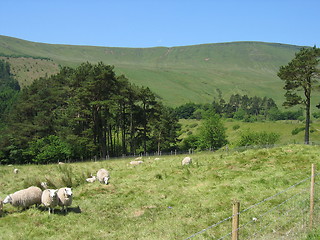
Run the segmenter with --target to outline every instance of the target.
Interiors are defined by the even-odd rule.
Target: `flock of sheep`
[[[38,206],[42,204],[49,210],[49,214],[54,212],[54,208],[59,205],[67,213],[67,207],[71,206],[73,197],[72,189],[68,187],[61,188],[57,189],[47,189],[47,186],[45,182],[41,182],[41,186],[46,189],[42,191],[42,189],[38,187],[34,186],[24,189],[20,190],[8,195],[2,202],[0,199],[0,215],[3,210],[3,204],[10,204],[15,207],[20,207],[24,209],[29,207],[33,205],[37,205]],[[100,169],[97,173],[97,177],[91,177],[97,179],[102,183],[107,184],[110,178],[109,172],[104,169]],[[18,175],[18,169],[14,169],[14,173]]]
[[[42,191],[39,187],[33,186],[26,189],[20,190],[8,195],[2,202],[0,199],[0,216],[3,210],[3,204],[8,204],[9,202],[12,206],[17,207],[27,208],[33,205],[38,205],[42,204],[48,209],[49,213],[54,213],[54,208],[59,205],[67,213],[67,207],[71,206],[73,197],[72,189],[67,187],[62,188],[58,189],[47,189],[47,185],[43,182],[41,186],[46,189]],[[103,168],[97,171],[97,176],[92,176],[86,179],[87,182],[91,183],[97,180],[101,183],[105,184],[109,184],[110,175],[108,171]],[[189,157],[185,157],[182,161],[182,165],[188,165],[192,163],[192,159]],[[142,164],[141,157],[134,160],[129,163],[134,166]],[[18,174],[19,170],[14,168],[14,173]]]

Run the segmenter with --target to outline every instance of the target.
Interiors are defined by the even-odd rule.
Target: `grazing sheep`
[[[100,169],[99,171],[98,169],[97,176],[97,177],[100,183],[103,183],[107,185],[108,183],[108,181],[110,178],[109,172],[105,169]]]
[[[87,178],[86,181],[87,182],[92,183],[96,181],[96,176],[91,176],[91,178]]]
[[[16,168],[13,170],[14,174],[18,174],[19,170],[19,169]]]
[[[13,205],[11,206],[26,208],[35,204],[41,204],[41,202],[42,190],[38,187],[33,186],[26,189],[20,190],[14,193],[9,195],[4,199],[3,203],[5,204],[9,203]]]
[[[49,215],[52,208],[52,213],[54,213],[54,206],[55,208],[58,204],[58,196],[57,194],[58,190],[56,189],[47,189],[43,191],[41,199],[42,204],[49,209]]]
[[[130,164],[135,166],[143,163],[143,161],[139,160],[141,161],[131,161]]]
[[[189,157],[185,157],[182,161],[182,165],[188,165],[192,163],[192,159]]]
[[[136,158],[134,159],[136,160],[142,160],[142,157],[138,157]]]
[[[65,211],[67,212],[67,207],[71,205],[72,203],[72,193],[73,195],[71,188],[60,188],[57,193],[58,197],[58,205],[62,207],[63,210],[66,207]]]

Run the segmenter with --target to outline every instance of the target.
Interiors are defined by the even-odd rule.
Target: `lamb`
[[[108,181],[110,178],[109,172],[105,169],[100,169],[99,171],[98,169],[97,176],[97,177],[100,183],[103,183],[107,185],[108,183]]]
[[[91,176],[91,178],[87,178],[86,181],[90,183],[92,183],[96,181],[96,176]]]
[[[38,187],[32,186],[26,189],[20,190],[14,193],[9,195],[4,199],[3,204],[7,204],[8,203],[12,204],[12,206],[26,208],[35,204],[40,206],[41,202],[42,190]]]
[[[185,157],[182,161],[182,165],[188,165],[192,163],[192,158],[188,157]]]
[[[19,169],[16,168],[13,170],[14,174],[18,174],[19,170]]]
[[[52,208],[52,213],[54,213],[54,206],[55,208],[58,204],[58,196],[57,194],[58,190],[56,189],[47,189],[43,191],[41,199],[42,204],[49,209],[49,215]]]
[[[63,210],[66,207],[65,211],[67,212],[67,207],[71,205],[72,203],[72,196],[73,194],[71,188],[60,188],[57,193],[58,199],[58,205],[62,207]]]

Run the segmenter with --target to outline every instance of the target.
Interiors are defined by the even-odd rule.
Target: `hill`
[[[15,66],[13,59],[24,57],[23,61],[27,63],[36,59],[47,65],[42,70],[51,74],[58,71],[57,65],[75,66],[86,61],[94,63],[100,61],[114,66],[117,73],[126,75],[134,84],[147,86],[153,91],[167,104],[175,106],[188,102],[205,103],[210,102],[218,96],[217,89],[221,90],[226,99],[233,93],[272,97],[280,106],[282,102],[284,91],[282,90],[283,84],[276,74],[280,66],[287,64],[301,47],[283,44],[258,42],[235,42],[176,47],[169,48],[165,47],[145,48],[121,48],[86,46],[61,45],[37,43],[4,36],[0,36],[0,55],[9,60]],[[19,80],[23,86],[31,83],[34,78],[26,75],[26,69],[21,68],[15,75],[23,76]],[[33,62],[32,67],[40,72],[39,68]]]

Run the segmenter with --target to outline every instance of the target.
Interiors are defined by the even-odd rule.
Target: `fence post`
[[[234,201],[233,203],[233,207],[232,224],[232,240],[238,240],[238,236],[239,220],[240,203],[239,201]]]
[[[309,226],[310,230],[312,229],[313,221],[314,202],[314,195],[315,187],[314,189],[315,183],[315,164],[312,164],[311,172],[311,176],[310,193],[310,211],[309,222]]]

